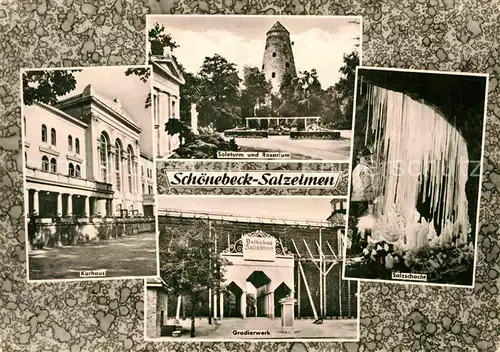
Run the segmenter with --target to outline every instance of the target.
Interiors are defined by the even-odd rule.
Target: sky
[[[239,216],[260,217],[271,217],[289,220],[302,220],[325,221],[331,213],[330,201],[330,197],[263,197],[256,196],[248,197],[202,197],[180,196],[170,196],[168,197],[157,197],[158,209],[172,209],[188,211],[210,212],[231,214]]]
[[[237,65],[242,79],[243,66],[247,65],[261,68],[265,46],[266,32],[279,20],[290,33],[290,39],[294,43],[292,47],[297,71],[316,69],[323,88],[325,89],[337,82],[340,77],[339,69],[343,64],[343,55],[355,51],[355,44],[360,44],[361,24],[349,23],[360,18],[353,17],[305,16],[227,16],[165,15],[163,16],[148,16],[148,29],[153,27],[156,22],[165,26],[165,32],[170,33],[173,39],[179,46],[173,53],[187,70],[194,73],[199,71],[205,57],[218,53]]]
[[[94,67],[82,68],[82,71],[73,73],[77,82],[76,89],[59,99],[62,99],[79,94],[83,91],[88,84],[91,84],[95,91],[111,100],[120,97],[121,103],[123,108],[134,121],[139,124],[143,131],[140,139],[141,145],[141,152],[153,157],[152,142],[153,137],[152,132],[153,125],[150,108],[145,109],[145,100],[150,90],[150,80],[145,83],[140,80],[138,76],[133,75],[127,76],[125,74],[127,67],[121,66],[119,67]]]

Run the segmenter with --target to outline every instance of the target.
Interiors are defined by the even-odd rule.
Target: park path
[[[208,325],[208,318],[196,318],[196,336],[194,340],[198,339],[222,339],[226,340],[259,339],[258,336],[249,337],[241,336],[235,336],[232,330],[270,331],[272,335],[265,337],[260,337],[260,339],[270,338],[273,339],[312,339],[317,338],[340,339],[357,339],[357,319],[324,320],[323,324],[319,325],[313,324],[313,319],[303,319],[295,320],[294,324],[295,328],[295,333],[289,334],[280,332],[281,326],[281,319],[277,318],[273,320],[264,317],[252,318],[247,319],[235,318],[225,318],[216,325]],[[174,339],[175,340],[182,339],[193,340],[189,335],[190,327],[190,318],[180,322],[185,332],[182,336]]]
[[[74,246],[68,246],[29,251],[29,280],[41,280],[79,278],[79,270],[94,270],[107,269],[107,277],[153,276],[157,274],[156,236],[154,232],[134,235],[127,235],[123,237],[104,240],[98,242]]]

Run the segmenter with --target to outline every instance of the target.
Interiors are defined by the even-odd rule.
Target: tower
[[[275,94],[279,92],[284,73],[288,71],[295,77],[296,75],[296,71],[289,31],[278,21],[266,32],[266,41],[263,59],[262,71],[265,75],[266,80],[272,81],[272,92]]]

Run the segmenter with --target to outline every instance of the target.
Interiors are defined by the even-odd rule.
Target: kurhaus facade
[[[140,151],[141,128],[123,109],[119,99],[110,100],[98,93],[89,84],[82,93],[60,101],[55,106],[39,103],[24,107],[24,133],[26,190],[25,195],[28,206],[28,214],[42,217],[73,216],[85,217],[94,216],[121,216],[154,215],[153,178],[153,159]]]
[[[152,102],[154,121],[154,126],[157,158],[168,158],[180,144],[179,135],[170,136],[165,130],[165,125],[169,119],[180,119],[180,86],[186,83],[172,56],[167,53],[163,56],[152,56],[153,76],[153,89]]]

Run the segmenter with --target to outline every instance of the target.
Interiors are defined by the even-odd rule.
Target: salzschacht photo
[[[350,181],[349,215],[344,278],[466,287],[473,287],[474,281],[476,245],[479,225],[478,213],[482,170],[481,163],[483,151],[488,75],[359,67],[357,71],[352,170]]]
[[[151,66],[129,66],[125,67],[106,67],[30,70],[21,70],[26,229],[27,234],[28,280],[44,280],[139,277],[157,276],[158,272],[155,208],[155,183],[152,136],[152,116],[149,97],[151,93]]]
[[[160,275],[158,279],[146,280],[145,339],[185,340],[266,340],[270,339],[331,340],[357,340],[359,328],[358,311],[358,282],[342,280],[342,244],[346,213],[347,198],[284,196],[220,197],[158,196],[159,217]]]
[[[245,16],[147,15],[147,60],[154,68],[154,91],[153,100],[158,158],[193,159],[291,159],[348,160],[350,156],[355,67],[360,64],[362,23],[360,16]]]

